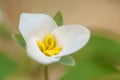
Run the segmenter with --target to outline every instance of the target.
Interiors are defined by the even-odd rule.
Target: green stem
[[[44,68],[44,70],[45,80],[48,80],[48,68],[47,64]]]

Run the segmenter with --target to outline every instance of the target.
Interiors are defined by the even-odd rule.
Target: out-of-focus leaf
[[[31,75],[29,78],[28,75],[24,75],[18,74],[20,75],[15,75],[11,77],[5,78],[5,80],[33,80]],[[35,79],[34,78],[34,80],[35,80]],[[40,80],[40,79],[39,78],[39,80]]]
[[[111,77],[105,78],[95,79],[98,80],[120,80],[120,76],[119,78],[120,74],[119,76]]]
[[[75,66],[75,62],[73,58],[70,56],[65,56],[61,58],[59,62],[64,65],[71,66]]]
[[[59,10],[53,18],[56,22],[58,26],[64,25],[63,24],[63,19],[62,14]]]
[[[106,75],[108,76],[99,77],[93,80],[120,80],[120,73],[116,73],[118,74]]]
[[[100,77],[113,74],[119,72],[119,68],[118,70],[117,66],[120,65],[120,42],[117,42],[119,41],[112,38],[112,37],[110,38],[106,36],[106,37],[101,36],[103,35],[99,35],[95,34],[97,35],[92,35],[90,40],[88,44],[81,50],[77,52],[75,56],[74,56],[76,60],[76,66],[74,68],[70,69],[70,71],[64,76],[63,76],[61,80],[75,80],[73,79],[78,80],[93,80]]]
[[[17,64],[7,56],[2,52],[0,52],[0,80],[4,80],[2,79],[4,78],[10,74],[17,68]]]
[[[4,24],[0,23],[0,36],[4,38],[5,39],[9,39],[10,38],[10,34],[8,30]]]
[[[26,44],[26,43],[22,35],[20,34],[12,34],[12,36],[14,40],[15,41],[17,41],[15,42],[21,45],[21,46],[25,48]]]

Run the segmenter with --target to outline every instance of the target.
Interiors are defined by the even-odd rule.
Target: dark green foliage
[[[1,80],[10,74],[17,68],[17,64],[12,60],[11,61],[11,57],[10,59],[9,57],[4,54],[6,53],[0,52],[0,80]]]

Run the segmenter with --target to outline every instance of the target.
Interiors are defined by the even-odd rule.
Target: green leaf
[[[59,62],[64,65],[73,66],[75,66],[75,62],[73,58],[70,56],[65,56],[61,58]]]
[[[25,48],[26,44],[26,43],[22,35],[20,34],[12,34],[12,36],[15,42],[19,44],[23,47]]]
[[[53,18],[56,22],[58,26],[64,25],[63,24],[63,19],[62,14],[59,10]]]
[[[119,41],[115,39],[111,36],[112,37],[107,37],[110,35],[100,35],[103,33],[101,32],[102,33],[98,35],[97,33],[93,35],[93,33],[89,42],[84,48],[77,52],[75,53],[77,54],[73,55],[76,61],[76,66],[74,68],[70,69],[70,71],[66,74],[63,76],[61,80],[74,80],[76,77],[76,80],[103,80],[101,79],[100,78],[114,74],[116,74],[120,72],[120,41]],[[118,79],[111,79],[114,80],[120,80]],[[106,78],[105,80],[107,80]]]
[[[116,73],[118,74],[113,74],[101,77],[96,78],[95,80],[120,80],[120,73]]]
[[[6,53],[0,52],[0,80],[4,80],[2,79],[6,77],[13,72],[17,67],[17,63],[16,63],[7,56],[4,54]]]

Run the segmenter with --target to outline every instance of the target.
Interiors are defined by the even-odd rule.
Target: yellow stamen
[[[51,35],[47,35],[44,40],[43,42],[39,41],[38,40],[37,44],[42,52],[47,56],[53,56],[59,54],[59,53],[62,49],[61,45],[60,47],[55,46],[57,45],[56,44],[54,37]]]
[[[46,35],[44,42],[48,50],[49,49],[50,49],[54,47],[55,46],[55,42],[54,38],[50,35],[48,35],[47,37]]]
[[[42,52],[44,52],[46,49],[46,47],[43,42],[38,41],[37,43]]]

